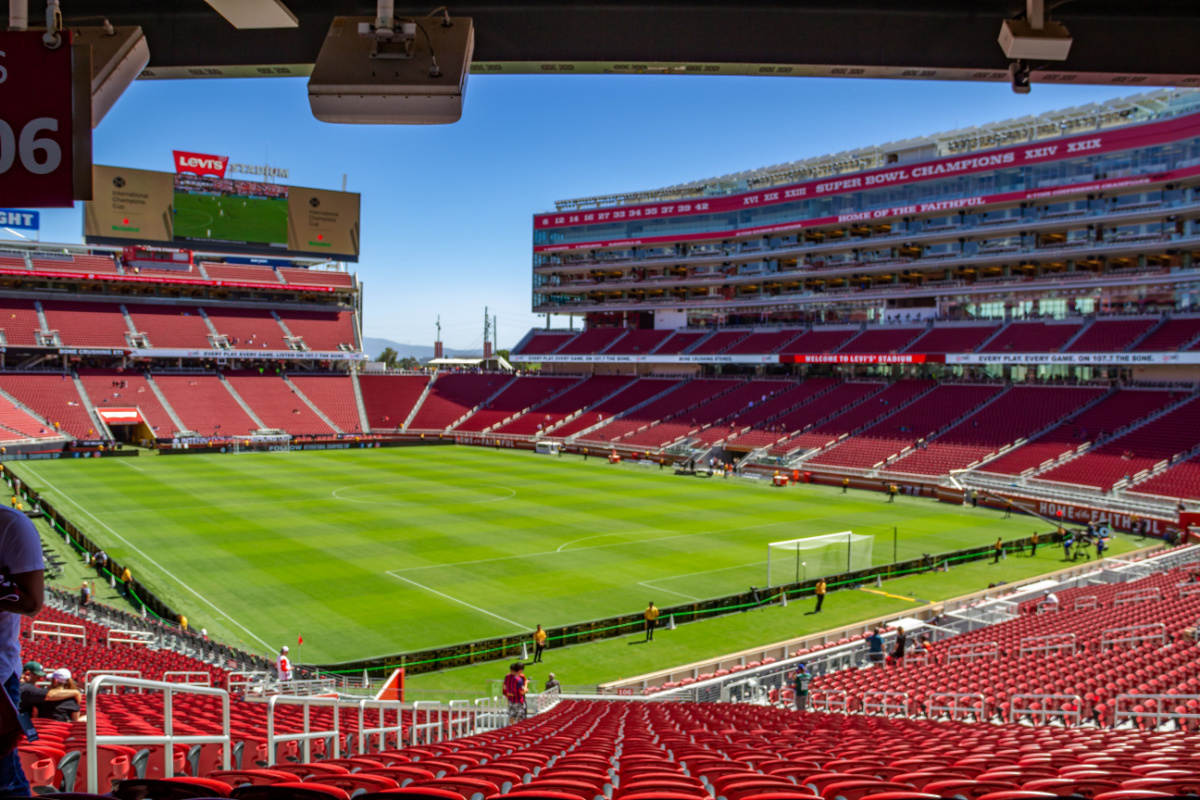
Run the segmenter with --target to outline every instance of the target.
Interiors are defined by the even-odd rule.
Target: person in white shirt
[[[1049,590],[1044,590],[1043,603],[1052,603],[1057,606],[1059,602],[1057,595],[1053,592]]]
[[[42,608],[44,596],[44,565],[39,535],[31,521],[22,513],[14,509],[0,507],[0,679],[14,707],[19,707],[20,676],[23,670],[21,659],[20,616],[35,616]],[[22,734],[18,730],[0,741],[0,796],[29,796],[30,790],[16,748]]]
[[[283,646],[276,662],[277,676],[278,680],[283,681],[291,681],[293,678],[292,664],[288,655],[289,650],[288,646]]]

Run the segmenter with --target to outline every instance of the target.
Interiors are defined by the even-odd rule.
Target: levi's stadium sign
[[[188,173],[203,176],[225,177],[229,157],[195,153],[183,151],[173,151],[174,160],[176,173]]]
[[[562,355],[511,354],[509,360],[516,363],[699,364],[819,364],[842,365],[867,364],[935,364],[939,363],[963,365],[1050,365],[1107,366],[1200,365],[1200,352],[1076,353],[983,353],[949,354],[934,353],[840,354],[713,354],[630,355],[618,354]]]

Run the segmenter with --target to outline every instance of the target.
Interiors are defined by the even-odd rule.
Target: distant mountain
[[[434,358],[434,350],[432,346],[428,346],[400,343],[381,338],[363,337],[363,349],[374,361],[386,348],[391,347],[401,359],[411,357],[424,361]],[[445,357],[480,355],[478,352],[445,349]]]

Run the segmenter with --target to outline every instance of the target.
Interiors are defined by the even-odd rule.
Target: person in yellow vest
[[[822,577],[817,583],[814,590],[816,598],[816,605],[814,613],[819,613],[822,609],[823,604],[827,590],[827,586],[825,581]]]
[[[1037,547],[1039,543],[1039,533],[1035,530],[1031,538],[1031,551],[1030,555],[1035,557],[1036,553]]]
[[[898,486],[893,483],[888,486],[888,493],[889,497],[888,502],[890,503],[894,502],[894,500],[898,492]]]
[[[543,652],[546,646],[548,636],[540,624],[538,623],[534,636],[535,653],[533,663],[540,663],[543,659]]]
[[[179,623],[180,629],[185,632],[188,630],[188,621],[186,615],[180,614],[178,619]]]
[[[131,585],[132,577],[131,572],[128,566],[126,566],[123,571],[121,576],[121,580],[124,585],[124,594],[128,597],[131,591]]]
[[[645,641],[653,641],[653,636],[659,614],[658,608],[654,605],[653,601],[650,601],[644,613],[646,637]]]
[[[848,477],[844,477],[842,481],[843,494],[846,494],[848,492],[848,488],[850,484],[850,480]]]

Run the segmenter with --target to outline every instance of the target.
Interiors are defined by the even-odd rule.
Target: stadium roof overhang
[[[875,77],[905,79],[1009,81],[1008,62],[996,40],[1002,21],[1024,12],[1025,0],[749,0],[739,3],[693,0],[689,3],[573,2],[526,0],[520,3],[477,1],[448,7],[453,15],[474,17],[476,44],[472,71],[478,74],[573,74],[594,73]],[[152,57],[144,78],[308,75],[334,15],[373,16],[375,0],[280,0],[297,20],[295,28],[238,30],[203,0],[64,0],[67,21],[101,14],[117,25],[142,25]],[[1034,69],[1033,82],[1112,84],[1116,86],[1200,85],[1200,59],[1195,58],[1195,42],[1200,39],[1200,18],[1192,3],[1179,0],[1090,0],[1047,4],[1075,38],[1068,61]],[[432,6],[397,5],[396,15],[426,15]]]

